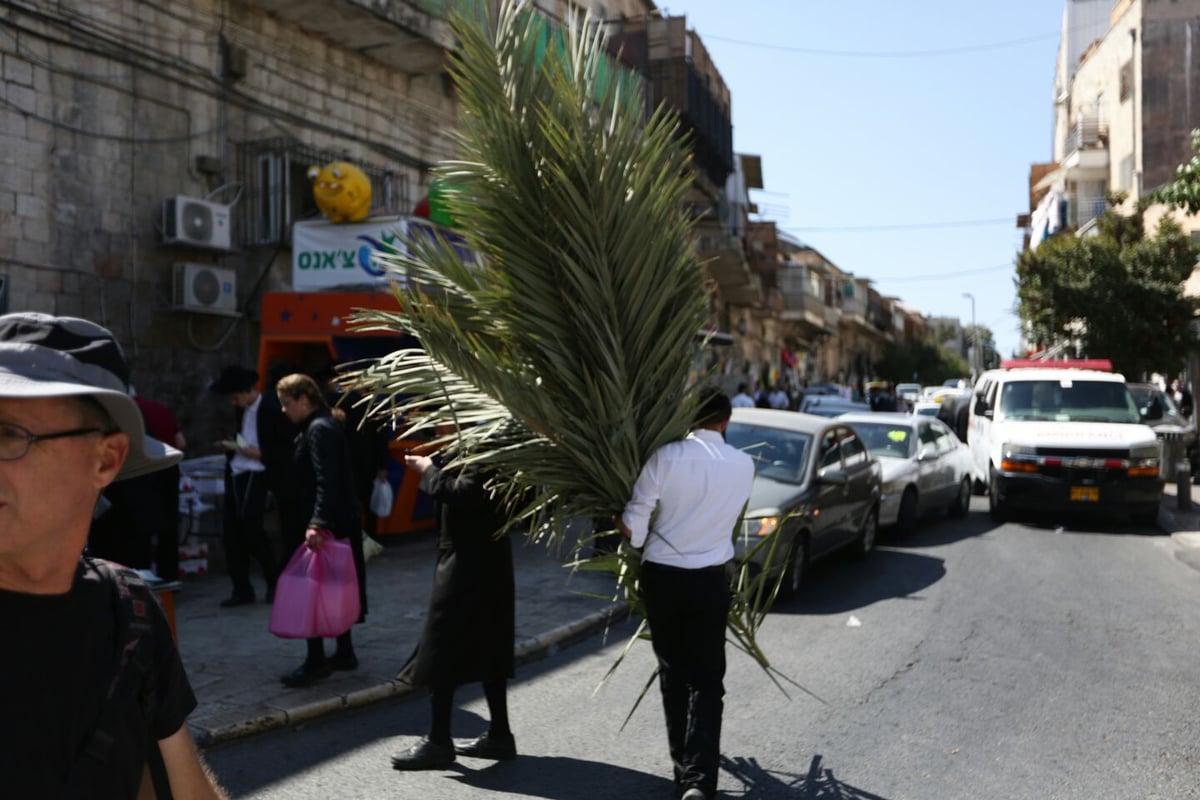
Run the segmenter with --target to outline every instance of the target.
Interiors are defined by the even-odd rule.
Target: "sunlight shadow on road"
[[[493,763],[476,770],[468,770],[449,777],[468,786],[500,793],[507,797],[546,798],[550,800],[595,800],[598,786],[603,786],[607,796],[622,796],[638,798],[669,797],[672,786],[670,779],[607,763],[560,756],[533,756],[521,755],[514,761]],[[463,759],[455,765],[487,764],[487,762]]]
[[[880,547],[865,562],[859,563],[846,559],[831,559],[813,565],[806,584],[794,600],[776,603],[771,611],[777,614],[830,614],[858,609],[879,601],[895,598],[920,600],[920,593],[944,577],[946,573],[943,559]]]
[[[812,757],[807,774],[790,774],[769,771],[760,766],[755,758],[729,758],[722,755],[721,768],[742,786],[730,789],[730,780],[724,779],[726,789],[720,793],[722,797],[739,800],[888,800],[884,797],[856,788],[838,780],[831,769],[822,766],[823,757],[819,754]]]

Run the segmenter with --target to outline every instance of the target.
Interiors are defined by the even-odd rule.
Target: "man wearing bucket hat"
[[[141,415],[126,391],[129,373],[120,347],[107,329],[81,319],[26,312],[0,316],[0,640],[10,645],[0,667],[0,762],[5,796],[135,798],[151,784],[181,798],[225,798],[201,760],[184,722],[196,703],[163,613],[143,584],[120,568],[82,554],[98,495],[110,482],[167,468],[182,457],[178,451],[145,435]]]

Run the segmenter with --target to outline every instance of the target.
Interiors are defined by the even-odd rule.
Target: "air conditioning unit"
[[[232,206],[194,197],[178,195],[162,200],[162,234],[164,243],[224,251],[232,250]]]
[[[197,312],[233,316],[239,316],[237,308],[236,274],[234,270],[194,263],[176,263],[174,267],[173,304],[176,309]]]

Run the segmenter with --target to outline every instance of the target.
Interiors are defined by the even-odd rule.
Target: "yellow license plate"
[[[1098,502],[1099,498],[1099,491],[1098,487],[1079,486],[1070,487],[1070,500],[1084,502]]]

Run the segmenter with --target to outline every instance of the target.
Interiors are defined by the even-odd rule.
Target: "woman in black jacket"
[[[310,548],[320,549],[326,533],[350,542],[357,576],[361,607],[360,623],[367,612],[364,561],[361,533],[361,515],[352,478],[353,473],[347,438],[341,423],[334,417],[320,389],[311,377],[296,372],[279,380],[275,387],[284,414],[301,428],[301,433],[296,437],[292,463],[292,495],[298,504],[297,522],[306,525],[302,538]],[[353,670],[359,665],[352,644],[350,629],[337,637],[336,653],[330,658],[325,656],[323,640],[319,637],[307,639],[308,654],[305,663],[280,679],[289,687],[305,686],[326,677],[334,670]]]

